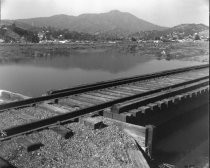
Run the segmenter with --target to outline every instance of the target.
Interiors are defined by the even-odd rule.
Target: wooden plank
[[[90,103],[78,100],[76,96],[72,96],[68,98],[67,97],[66,102],[73,106],[85,107],[89,107],[95,105],[92,103]]]
[[[147,85],[152,85],[149,83],[153,83],[151,82],[155,80],[150,80],[146,81],[137,83],[139,84],[135,86],[142,87],[143,87]],[[147,88],[146,86],[145,88]]]
[[[200,72],[198,73],[202,75],[205,76],[209,75],[209,71],[208,70],[206,71]]]
[[[65,139],[67,139],[73,136],[74,134],[72,130],[63,126],[53,126],[49,128],[51,130],[55,132]]]
[[[19,115],[19,117],[25,120],[35,121],[38,120],[36,117],[30,115],[23,112],[22,111]]]
[[[92,129],[97,129],[101,128],[104,124],[103,123],[100,119],[93,117],[86,117],[81,119],[84,125],[90,127]]]
[[[128,90],[135,93],[141,92],[143,92],[134,88],[130,87],[130,85],[123,85],[119,87],[122,88],[126,90]]]
[[[116,104],[111,107],[111,111],[114,113],[119,113],[117,114],[121,113],[137,108],[140,106],[139,103],[140,102],[143,100],[145,100],[145,97],[141,97],[141,98],[136,99],[129,101],[128,101],[121,103]]]
[[[121,97],[118,93],[118,95],[113,93],[104,91],[105,92],[96,91],[97,94],[100,94],[104,96],[105,97],[109,98],[113,100],[122,98],[123,97],[121,94]]]
[[[100,93],[98,91],[87,93],[93,96],[96,96],[101,97],[106,99],[113,100],[118,99],[118,97],[110,96]]]
[[[133,109],[129,111],[131,114],[131,116],[135,117],[139,117],[141,115],[141,111],[137,108],[138,109]]]
[[[27,152],[29,152],[37,150],[42,146],[44,145],[40,142],[33,142],[33,140],[27,137],[20,137],[16,139],[16,142],[22,146]]]
[[[146,92],[139,89],[137,89],[133,87],[131,86],[133,85],[128,85],[127,87],[123,86],[122,88],[128,89],[133,91],[137,93],[141,93]]]
[[[139,87],[137,88],[147,91],[155,90],[153,88],[147,87],[143,84],[145,83],[139,83],[137,86],[136,84],[132,86],[137,87]]]
[[[69,105],[65,104],[62,104],[58,103],[60,104],[56,104],[52,105],[54,106],[61,109],[65,111],[66,110],[69,112],[75,111],[81,108],[77,107],[73,107]]]
[[[168,83],[168,82],[164,80],[165,81],[157,81],[159,80],[155,81],[149,82],[150,85],[154,85],[159,87],[160,88],[171,86],[174,85],[172,83]]]
[[[173,80],[181,83],[187,81],[184,79],[180,79],[176,78],[175,79],[176,75],[171,76],[173,75],[171,75],[169,76],[168,77],[169,80]]]
[[[192,74],[193,74],[197,73],[203,75],[205,75],[209,73],[209,69],[207,68],[198,70],[192,71],[190,71],[187,73]]]
[[[150,110],[151,112],[150,107],[146,106],[142,106],[137,109],[141,110],[141,113],[145,114],[146,113],[150,112]]]
[[[166,101],[161,100],[160,101],[156,101],[155,104],[157,104],[158,107],[161,111],[167,108],[168,107],[166,103],[164,102]]]
[[[120,86],[116,88],[116,90],[121,91],[126,93],[130,93],[131,95],[135,95],[137,92],[130,89],[129,88],[125,88],[121,86]]]
[[[187,77],[187,75],[176,75],[172,77],[175,79],[181,79],[186,81],[194,79],[196,79],[196,77]]]
[[[176,84],[181,83],[180,81],[170,80],[168,79],[170,78],[165,78],[164,81],[163,86],[165,82],[168,86],[171,86]]]
[[[80,109],[85,108],[88,106],[80,105],[75,105],[74,103],[74,105],[71,103],[67,101],[62,101],[62,100],[58,102],[60,104],[58,105],[63,105],[69,107],[70,106],[74,108],[75,109]]]
[[[128,149],[128,153],[130,158],[134,164],[134,167],[139,168],[150,168],[150,167],[140,150],[136,150]]]
[[[155,140],[155,136],[156,128],[154,125],[146,125],[146,139],[145,141],[146,151],[149,157],[152,158],[153,150],[152,152],[154,145],[155,141],[153,140]]]
[[[113,96],[119,98],[125,97],[125,95],[115,93],[110,91],[106,89],[107,90],[101,90],[96,92],[109,96]]]
[[[126,122],[124,123],[128,122],[128,118],[132,115],[128,112],[124,112],[126,113],[122,113],[120,114],[114,113],[112,114],[112,118],[119,121]]]
[[[90,94],[86,93],[83,93],[79,95],[86,98],[94,99],[92,100],[97,100],[98,102],[98,100],[102,102],[106,102],[110,101],[110,99],[97,96],[94,96]]]
[[[173,82],[171,83],[176,84],[184,82],[184,80],[176,79],[175,79],[171,77],[172,78],[169,77],[165,79],[167,80],[165,81]]]
[[[209,73],[209,69],[207,68],[203,69],[199,69],[190,71],[191,72],[205,72]]]
[[[121,95],[123,95],[125,97],[133,95],[133,94],[126,92],[121,90],[121,91],[114,89],[110,89],[107,91]]]
[[[110,119],[109,120],[113,122],[122,130],[127,134],[136,140],[141,147],[145,149],[146,132],[146,127],[141,126],[129,123],[126,123],[121,121]]]
[[[152,85],[153,87],[153,85],[157,88],[163,88],[174,85],[171,83],[166,82],[168,81],[160,81],[159,80],[152,82],[148,83],[148,85]]]
[[[91,106],[95,104],[93,103],[88,102],[86,101],[81,100],[83,99],[80,100],[78,99],[79,95],[75,95],[77,96],[71,96],[67,99],[70,100],[72,102],[82,104],[86,106]]]
[[[104,103],[104,101],[100,101],[98,100],[85,97],[81,96],[82,95],[78,95],[74,97],[74,99],[84,102],[90,103],[96,105],[103,103]]]
[[[59,114],[68,113],[69,111],[69,110],[58,107],[45,103],[41,104],[40,103],[39,107],[45,109],[45,110],[49,110],[51,112]]]
[[[107,110],[106,108],[103,112],[103,117],[110,118],[112,119],[113,118],[113,114],[109,108]]]
[[[124,94],[128,96],[134,95],[134,93],[131,93],[125,90],[118,88],[114,88],[116,89],[109,90],[116,93]]]
[[[197,73],[193,74],[191,74],[190,76],[190,74],[185,76],[186,78],[192,80],[200,77],[197,75]]]
[[[153,111],[155,111],[159,110],[158,104],[154,103],[150,103],[146,106],[151,107],[149,108]]]
[[[194,72],[196,73],[189,74],[189,76],[193,76],[198,77],[198,78],[203,77],[209,74],[198,73],[200,72]]]
[[[141,140],[141,146],[145,146],[145,140],[146,132],[146,128],[144,127],[132,124],[129,123],[127,126],[127,122],[125,126],[123,126],[123,130],[130,135],[132,135],[132,137],[133,137],[137,140],[139,139],[144,141],[142,142]]]
[[[165,104],[167,108],[173,105],[173,98],[167,98],[162,100]]]
[[[166,85],[170,86],[168,85],[174,85],[176,82],[177,84],[177,82],[170,80],[168,80],[170,79],[165,77],[163,80],[158,80],[156,81],[162,85],[168,86]]]
[[[154,90],[161,88],[160,87],[153,84],[145,83],[140,85],[138,86],[140,86],[147,89]]]
[[[148,89],[144,89],[141,87],[139,87],[135,85],[130,84],[132,85],[129,85],[129,87],[136,89],[140,91],[144,92],[151,91]]]

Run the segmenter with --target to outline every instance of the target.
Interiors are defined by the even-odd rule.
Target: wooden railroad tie
[[[49,127],[49,129],[55,132],[61,136],[62,138],[67,139],[73,136],[74,134],[72,130],[63,126],[51,126],[53,127]]]
[[[39,149],[40,147],[45,146],[40,142],[35,142],[31,139],[28,137],[20,137],[16,139],[16,142],[21,146],[28,152],[34,151]]]
[[[104,127],[105,123],[104,125],[103,121],[100,121],[102,120],[96,117],[85,117],[80,119],[80,123],[84,124],[84,125],[89,127],[90,128],[94,130],[95,129],[99,129],[103,127]]]
[[[125,122],[135,122],[135,120],[142,121],[143,125],[147,123],[147,119],[150,115],[154,114],[154,110],[156,112],[160,111],[164,112],[166,109],[170,108],[170,109],[174,108],[177,104],[181,104],[185,103],[191,99],[196,98],[203,93],[208,91],[208,86],[206,89],[206,87],[202,89],[197,89],[186,93],[175,95],[177,96],[167,98],[147,104],[143,102],[143,106],[141,102],[145,100],[141,98],[139,98],[125,102],[116,104],[114,105],[110,108],[104,110],[103,112],[103,116],[109,118]]]

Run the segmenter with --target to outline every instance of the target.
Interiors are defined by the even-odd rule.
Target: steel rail
[[[152,95],[154,96],[149,97],[145,100],[142,103],[142,105],[150,103],[152,101],[157,101],[157,100],[166,98],[171,97],[175,95],[180,94],[184,92],[190,91],[199,87],[201,87],[205,86],[209,84],[209,79],[207,78],[202,78],[204,77],[198,79],[176,84],[172,86],[167,87],[167,89],[163,89],[166,91],[164,91],[161,89],[153,90],[145,93],[141,93],[131,96],[126,97],[108,102],[89,107],[85,109],[78,110],[71,112],[63,114],[40,120],[25,124],[17,126],[3,130],[1,130],[0,135],[0,141],[3,141],[19,135],[26,134],[31,132],[36,131],[50,127],[52,125],[58,124],[69,121],[76,118],[86,115],[89,113],[93,113],[97,111],[100,111],[104,109],[112,106],[115,104],[130,100],[144,96],[156,93],[158,93],[157,96]]]
[[[150,79],[155,77],[155,78],[168,75],[184,72],[188,72],[187,71],[199,69],[206,68],[210,65],[208,64],[204,64],[206,65],[194,66],[186,68],[174,69],[176,70],[163,71],[146,75],[133,77],[129,78],[124,78],[116,80],[114,80],[106,82],[101,82],[93,84],[82,86],[84,85],[73,88],[60,90],[54,91],[53,91],[48,95],[39,97],[31,98],[19,101],[13,102],[8,103],[0,105],[0,113],[4,111],[9,109],[22,107],[27,106],[28,106],[46,101],[54,99],[56,99],[64,97],[89,91],[97,90],[120,85],[134,82],[142,80]]]
[[[55,94],[64,92],[73,91],[81,89],[90,89],[90,92],[93,87],[110,87],[119,85],[133,82],[137,82],[135,81],[150,79],[155,77],[155,78],[159,77],[173,74],[178,73],[184,72],[192,70],[200,69],[209,67],[209,64],[205,64],[205,65],[194,66],[188,67],[169,70],[162,71],[139,76],[140,75],[127,78],[121,78],[113,80],[103,81],[97,82],[93,84],[81,85],[79,85],[75,87],[65,89],[55,90],[48,91],[48,94]]]

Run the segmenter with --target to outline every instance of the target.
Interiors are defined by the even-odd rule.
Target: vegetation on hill
[[[60,41],[64,40],[73,41],[110,41],[129,40],[135,42],[142,40],[160,40],[164,42],[170,41],[174,41],[182,39],[200,40],[201,39],[209,39],[209,27],[203,24],[183,24],[175,26],[171,28],[165,28],[157,26],[145,21],[138,18],[129,13],[117,11],[111,11],[111,12],[99,14],[85,14],[77,16],[60,15],[56,15],[51,17],[37,18],[17,20],[13,21],[3,21],[6,25],[1,27],[0,32],[0,38],[7,42],[30,42],[37,43],[40,41]]]
[[[0,37],[6,41],[4,42],[27,42],[38,43],[39,41],[39,39],[37,33],[30,30],[27,30],[18,26],[17,27],[15,23],[11,24],[13,25],[6,26],[2,26],[0,29]]]
[[[163,41],[166,40],[175,40],[180,39],[189,38],[197,40],[199,39],[198,35],[200,32],[204,32],[209,30],[209,27],[203,24],[182,24],[174,27],[159,31],[156,30],[152,31],[143,31],[135,33],[129,36],[139,39],[146,40],[158,40],[162,39]],[[209,37],[206,33],[204,37],[204,38],[208,38]]]
[[[23,24],[25,24],[36,27],[53,27],[57,29],[67,29],[72,32],[74,31],[86,33],[94,35],[95,34],[116,34],[127,35],[131,33],[140,32],[138,31],[157,30],[161,30],[165,28],[146,21],[126,12],[121,12],[116,10],[105,13],[95,14],[84,14],[77,16],[61,15],[57,15],[49,17],[33,18],[27,19],[23,19],[15,20],[15,22],[20,22]]]

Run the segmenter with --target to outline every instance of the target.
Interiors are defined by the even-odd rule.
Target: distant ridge
[[[137,17],[127,12],[121,12],[117,10],[113,10],[111,11],[106,13],[94,14],[82,14],[78,16],[71,16],[62,14],[60,15],[56,15],[49,17],[44,17],[25,19],[19,19],[14,21],[17,22],[22,22],[22,23],[30,25],[34,27],[40,27],[49,26],[54,27],[60,29],[69,29],[70,31],[74,31],[87,33],[94,34],[106,33],[111,34],[116,33],[120,35],[126,35],[137,32],[141,31],[156,30],[162,30],[166,28],[151,23]]]
[[[165,36],[171,36],[171,37],[175,35],[176,34],[179,38],[181,37],[183,38],[189,36],[194,36],[195,34],[196,33],[206,38],[210,37],[209,36],[209,26],[207,26],[203,24],[196,24],[192,23],[190,24],[181,24],[173,27],[158,31],[145,31],[134,33],[130,35],[131,37],[133,36],[137,38],[144,39],[153,39],[153,40],[158,37]]]
[[[189,34],[197,33],[202,31],[210,29],[209,28],[209,27],[203,24],[196,24],[193,23],[189,24],[181,24],[173,27],[169,29],[168,30],[172,32],[172,31],[185,32]]]

